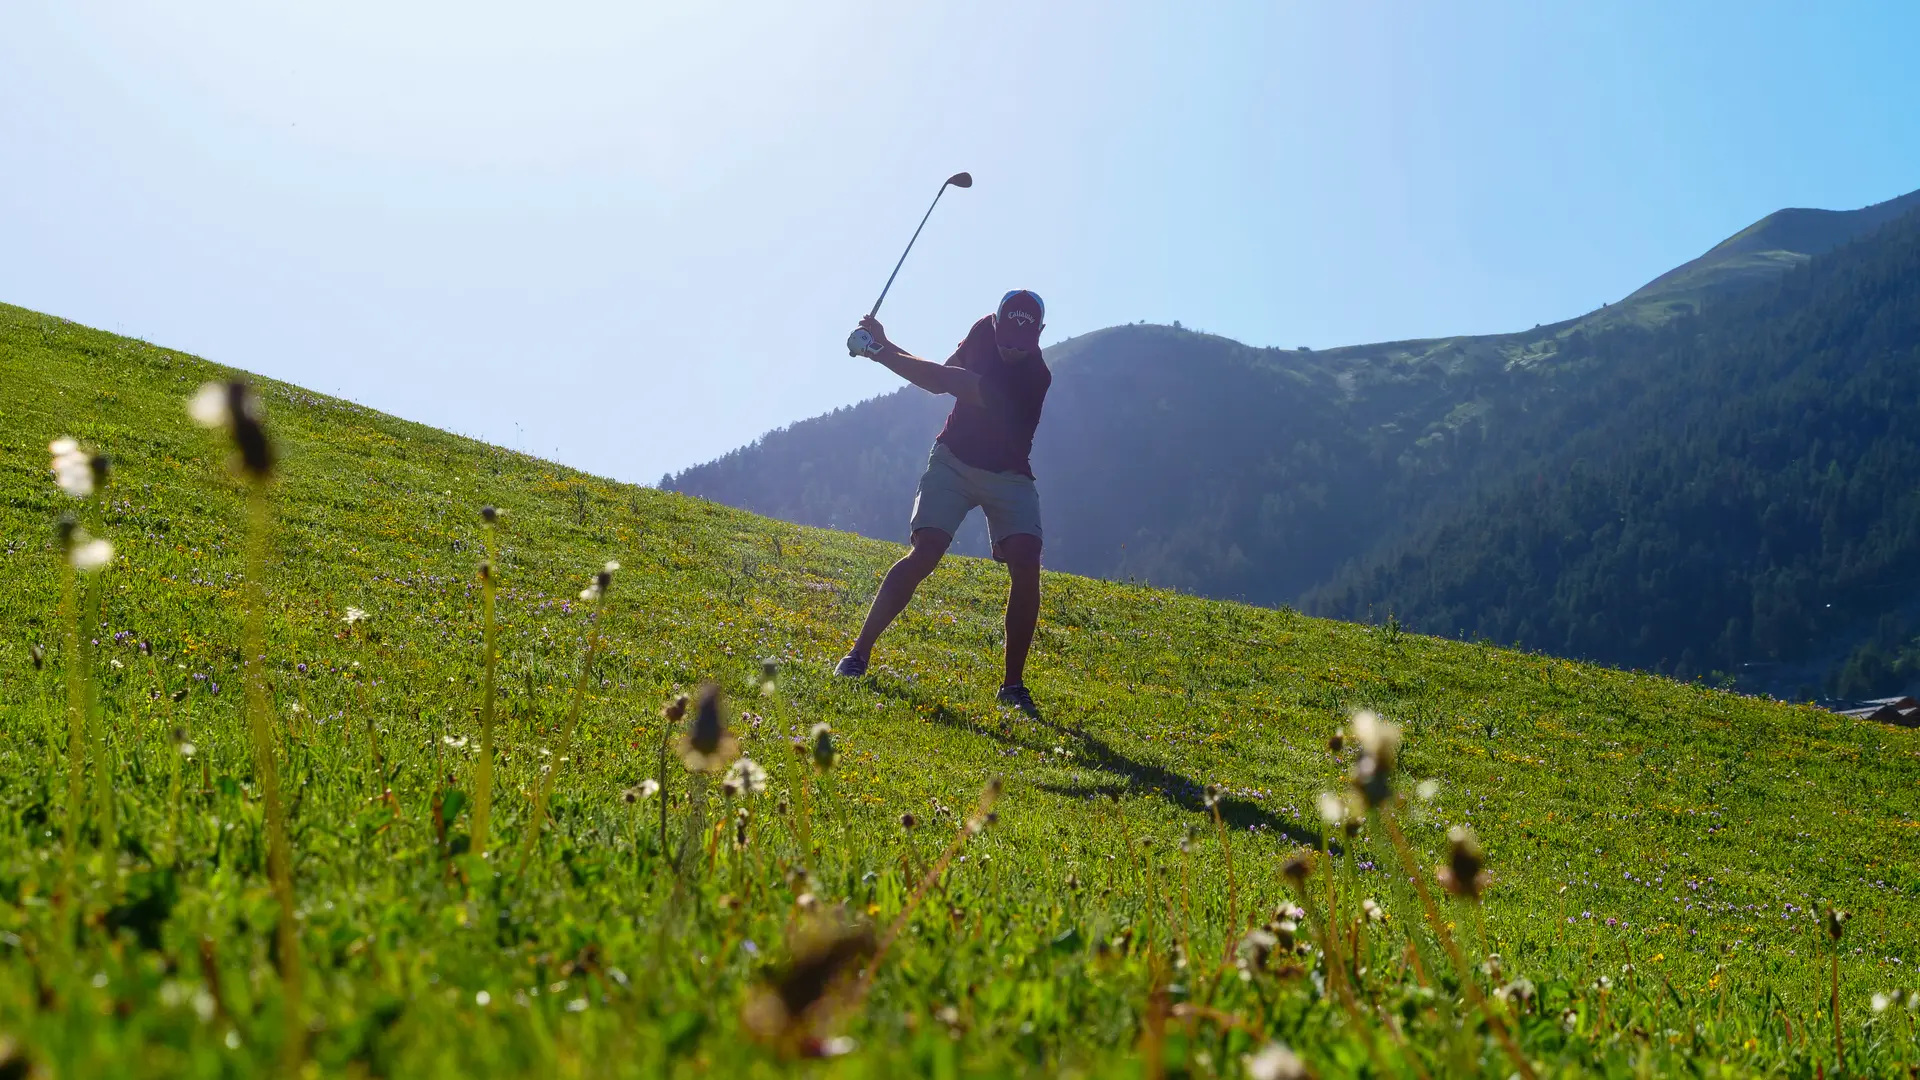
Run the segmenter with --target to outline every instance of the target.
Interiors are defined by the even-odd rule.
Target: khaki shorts
[[[933,528],[954,536],[968,513],[977,505],[985,511],[991,543],[997,545],[1009,536],[1020,534],[1042,535],[1039,497],[1034,479],[1017,473],[995,472],[972,467],[959,460],[944,443],[934,443],[926,470],[919,482],[911,519],[911,530]]]

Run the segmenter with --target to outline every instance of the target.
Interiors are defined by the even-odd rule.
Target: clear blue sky
[[[649,482],[789,422],[893,388],[892,377],[842,349],[941,178],[969,168],[978,184],[944,199],[881,315],[896,339],[939,358],[1007,287],[1034,287],[1050,302],[1048,341],[1123,321],[1175,321],[1260,344],[1319,346],[1530,326],[1595,308],[1780,206],[1856,207],[1920,188],[1920,4],[1682,3],[843,3],[82,3],[12,0],[0,32],[0,299],[116,330],[616,477]]]

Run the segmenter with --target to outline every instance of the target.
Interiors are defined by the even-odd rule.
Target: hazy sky
[[[896,339],[937,359],[1010,287],[1033,287],[1049,301],[1048,341],[1123,321],[1176,321],[1258,344],[1317,346],[1532,326],[1611,301],[1779,206],[1858,207],[1920,187],[1920,4],[1600,3],[827,3],[213,3],[0,2],[0,299],[146,339],[623,479],[651,482],[777,426],[893,388],[893,377],[842,348],[944,176],[968,168],[977,186],[945,197],[881,314]]]

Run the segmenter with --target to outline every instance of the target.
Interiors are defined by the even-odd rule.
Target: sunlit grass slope
[[[1363,706],[1405,725],[1401,816],[1427,882],[1455,823],[1478,830],[1492,879],[1482,906],[1443,909],[1494,1015],[1540,1074],[1834,1072],[1904,1073],[1915,1031],[1904,997],[1875,1012],[1873,995],[1920,989],[1920,851],[1915,733],[1560,660],[1051,575],[1030,679],[1047,719],[1032,723],[994,708],[1002,573],[990,563],[953,560],[884,642],[869,680],[835,683],[826,673],[896,548],[598,479],[275,383],[259,385],[280,453],[266,646],[301,913],[309,1068],[376,1075],[1244,1075],[1243,1056],[1284,1041],[1318,1074],[1509,1075],[1518,1069],[1434,939],[1378,821],[1339,851],[1336,902],[1350,925],[1370,898],[1388,914],[1340,963],[1343,1004],[1309,919],[1300,952],[1246,973],[1224,963],[1243,931],[1292,901],[1280,864],[1297,846],[1321,844],[1316,795],[1339,788],[1354,755],[1330,753],[1327,738]],[[242,500],[218,437],[192,426],[181,404],[203,381],[232,374],[193,358],[14,308],[0,308],[0,1024],[14,1055],[59,1076],[246,1074],[270,1068],[284,1042],[262,819],[240,694]],[[906,920],[864,999],[816,1016],[836,1058],[798,1063],[745,1036],[741,1008],[785,955],[801,907],[836,908],[887,931],[994,774],[1006,778],[998,813]],[[67,749],[56,516],[70,509],[116,545],[96,636],[119,835],[86,835],[74,895],[61,897]],[[713,791],[684,871],[660,853],[660,800],[621,797],[660,770],[661,703],[711,677],[727,689],[744,750],[771,772],[770,791],[727,804]],[[500,774],[491,867],[458,855],[468,821],[448,791],[471,792],[480,700],[479,507],[503,507]],[[583,585],[609,559],[621,564],[601,615],[608,637],[570,754],[547,756],[581,658]],[[114,459],[105,505],[88,512],[50,482],[46,445],[70,434]],[[542,768],[557,768],[553,820],[524,869],[517,853]],[[788,744],[820,720],[833,725],[841,760],[818,780]],[[676,759],[666,768],[669,849],[689,820],[689,777]],[[1812,913],[1829,901],[1854,915],[1837,949]],[[782,661],[777,694],[757,689],[764,656]],[[1835,954],[1844,1049],[1829,1023]],[[1204,786],[1225,788],[1217,831]],[[1317,868],[1308,889],[1324,915],[1326,880]],[[715,405],[645,401],[634,412]]]

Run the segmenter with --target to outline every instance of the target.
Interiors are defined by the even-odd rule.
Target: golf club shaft
[[[870,317],[875,316],[893,282],[918,236],[948,185],[944,183],[918,226],[875,303],[869,313]]]

